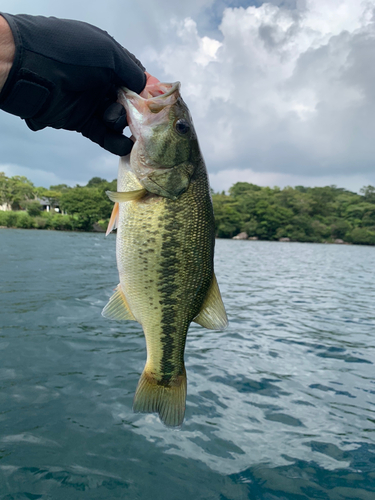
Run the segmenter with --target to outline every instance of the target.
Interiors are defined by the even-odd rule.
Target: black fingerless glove
[[[47,127],[60,128],[78,131],[107,150],[120,156],[128,154],[132,146],[132,141],[121,134],[127,124],[125,110],[117,101],[117,88],[124,86],[138,93],[142,91],[146,83],[144,68],[138,60],[104,31],[83,22],[38,16],[1,14],[8,22],[12,31],[16,48],[15,59],[8,78],[0,95],[0,108],[24,119],[31,130],[36,131]]]

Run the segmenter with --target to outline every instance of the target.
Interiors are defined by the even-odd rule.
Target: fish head
[[[127,112],[127,119],[135,141],[131,154],[130,163],[131,169],[145,189],[152,193],[175,200],[188,188],[194,169],[193,154],[197,146],[197,139],[190,113],[180,94],[180,82],[170,84],[164,83],[154,84],[140,95],[123,88],[119,96],[119,100],[124,106]]]

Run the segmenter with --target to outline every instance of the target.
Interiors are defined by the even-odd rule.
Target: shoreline
[[[284,243],[297,243],[316,244],[327,245],[350,246],[375,247],[375,244],[365,244],[349,242],[344,241],[339,243],[334,241],[303,241],[295,240],[285,241],[266,239],[237,239],[229,238],[215,237],[215,240],[231,241],[254,242],[254,243],[259,242]],[[3,229],[29,230],[40,231],[62,232],[66,233],[68,232],[86,234],[105,234],[106,230],[95,230],[91,231],[79,230],[62,229],[48,228],[20,228],[16,227],[0,226],[0,230]],[[111,235],[116,235],[116,229],[109,234]]]

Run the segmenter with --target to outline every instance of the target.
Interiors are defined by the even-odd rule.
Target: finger
[[[146,71],[145,72],[145,73],[147,81],[146,85],[144,89],[140,94],[143,98],[147,99],[149,98],[149,94],[154,97],[158,96],[163,94],[163,90],[160,87],[160,81],[155,77],[150,74]]]
[[[140,62],[131,54],[126,50],[126,49],[122,49],[121,58],[117,62],[116,67],[115,84],[119,86],[124,86],[135,92],[139,94],[144,88],[146,84],[146,76],[144,72],[144,69]]]
[[[122,132],[127,125],[127,117],[125,108],[118,102],[114,102],[104,111],[103,115],[103,119],[106,125],[113,130],[117,132]]]
[[[146,70],[145,73],[147,80],[147,85],[150,85],[160,83],[160,82],[157,78],[153,76],[149,73]]]
[[[121,157],[130,154],[132,148],[134,144],[132,140],[125,136],[114,132],[108,131],[105,137],[104,144],[103,148],[111,153]]]
[[[112,153],[119,156],[125,156],[130,153],[133,145],[133,141],[118,132],[109,129],[104,122],[95,117],[88,121],[80,131],[83,135],[99,145],[103,148]]]

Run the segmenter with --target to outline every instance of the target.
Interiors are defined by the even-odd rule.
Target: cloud
[[[109,0],[105,7],[97,0],[79,3],[69,0],[61,4],[37,0],[32,5],[24,0],[2,0],[3,11],[37,13],[84,20],[104,28],[139,57],[151,73],[166,81],[181,81],[183,96],[191,110],[211,178],[221,186],[225,178],[231,186],[231,179],[264,182],[311,184],[334,183],[350,189],[357,189],[358,182],[375,185],[375,143],[373,139],[375,115],[374,65],[375,51],[374,0],[277,0],[250,6],[243,0],[193,0],[189,3],[161,0],[157,3],[146,0],[137,2]],[[94,175],[113,179],[117,173],[117,159],[74,133],[50,130],[33,133],[17,118],[0,112],[0,163],[16,165],[30,169],[30,173],[38,171],[56,175],[61,182],[84,183]]]
[[[15,164],[0,164],[0,172],[4,172],[6,176],[10,177],[15,176],[24,176],[28,178],[33,180],[34,185],[39,186],[45,186],[56,185],[62,183],[67,183],[64,176],[64,182],[61,179],[57,174],[34,168],[30,168],[22,166]]]
[[[216,173],[209,173],[211,187],[217,192],[227,191],[235,182],[247,182],[262,186],[268,186],[272,187],[277,186],[281,188],[288,186],[300,186],[311,187],[336,185],[338,187],[347,186],[351,191],[358,192],[363,186],[368,185],[366,176],[358,174],[348,175],[330,175],[317,177],[313,176],[287,174],[278,172],[256,172],[250,169],[232,169],[228,170],[222,170]]]
[[[170,79],[180,79],[186,83],[182,88],[194,116],[209,170],[213,172],[232,169],[250,169],[254,172],[269,172],[320,178],[338,176],[349,180],[354,173],[374,182],[373,163],[375,143],[372,139],[375,113],[373,75],[375,47],[375,32],[373,18],[374,1],[335,0],[331,2],[307,0],[301,10],[289,9],[266,3],[259,7],[227,8],[224,12],[220,28],[222,38],[210,60],[203,65],[201,61],[207,56],[195,22],[188,18],[174,26],[176,39],[159,54],[150,54]]]
[[[20,119],[0,111],[0,164],[12,165],[12,172],[22,171],[37,185],[48,186],[51,173],[62,182],[70,184],[86,184],[89,179],[95,175],[112,179],[117,176],[118,158],[107,153],[98,146],[83,138],[78,134],[61,130],[46,129],[36,133],[30,131]],[[22,13],[76,19],[91,23],[107,31],[132,52],[142,59],[142,54],[150,46],[160,51],[170,39],[170,19],[183,19],[189,14],[197,17],[199,12],[212,4],[214,0],[192,0],[188,2],[173,2],[169,0],[160,0],[156,3],[150,0],[142,0],[135,2],[128,0],[109,0],[105,5],[98,0],[78,2],[71,0],[60,2],[51,2],[47,0],[36,0],[31,3],[25,0],[2,0],[1,11],[15,14]],[[152,70],[152,66],[148,60],[148,69]]]
[[[112,180],[117,176],[117,169],[118,159],[95,144],[85,139],[78,133],[47,128],[35,133],[28,129],[20,118],[0,112],[0,172],[2,164],[12,169],[12,175],[26,175],[35,185],[49,187],[51,177],[54,183],[66,183],[71,185],[80,184],[86,184],[88,180],[94,176],[106,177]],[[108,165],[112,165],[112,171],[108,170]]]

